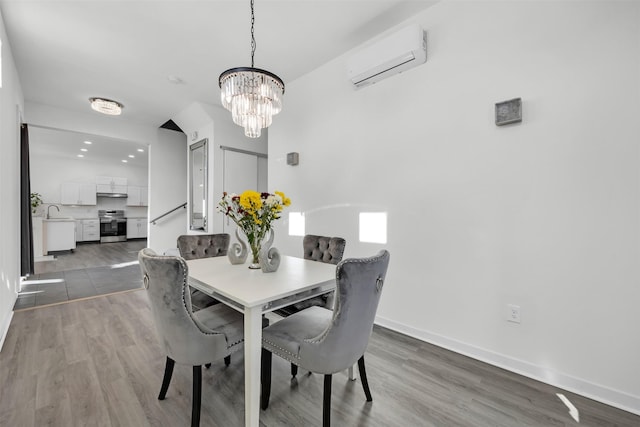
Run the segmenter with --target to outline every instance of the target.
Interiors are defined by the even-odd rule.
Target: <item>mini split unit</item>
[[[367,86],[426,62],[426,34],[419,25],[412,25],[387,36],[369,45],[354,53],[347,61],[348,76],[353,85],[358,88]]]

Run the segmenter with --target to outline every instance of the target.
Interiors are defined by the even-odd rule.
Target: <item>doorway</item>
[[[255,190],[259,192],[268,192],[268,158],[266,154],[259,153],[222,146],[223,154],[223,188],[226,192],[239,194],[246,190]],[[223,232],[230,233],[235,230],[236,226],[228,221],[224,221],[223,226]]]

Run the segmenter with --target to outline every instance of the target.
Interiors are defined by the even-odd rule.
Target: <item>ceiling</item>
[[[248,0],[0,0],[0,7],[26,101],[87,113],[100,114],[90,110],[88,98],[97,96],[116,100],[124,104],[123,114],[116,119],[144,125],[159,127],[194,102],[219,105],[218,76],[228,68],[250,65],[250,9]],[[435,3],[437,1],[363,0],[255,0],[256,67],[266,69],[280,76],[287,84],[343,53],[363,43]],[[67,155],[77,155],[77,145],[67,142],[71,150]],[[63,155],[67,145],[58,148],[58,155]],[[118,158],[127,153],[113,153]],[[286,91],[283,104],[286,110]]]
[[[77,161],[89,161],[93,163],[104,163],[125,165],[146,168],[148,163],[148,148],[145,144],[102,136],[35,126],[29,126],[29,147],[31,156],[41,156],[48,159],[59,157],[77,159]]]

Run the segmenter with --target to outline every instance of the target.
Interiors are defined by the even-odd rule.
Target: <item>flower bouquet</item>
[[[271,230],[270,242],[273,238],[271,227],[273,221],[279,219],[283,208],[291,204],[290,199],[286,197],[284,193],[276,191],[275,194],[246,190],[240,195],[224,192],[223,196],[218,204],[217,210],[224,214],[237,224],[238,228],[244,233],[250,246],[253,259],[250,268],[260,268],[260,254],[263,240]]]

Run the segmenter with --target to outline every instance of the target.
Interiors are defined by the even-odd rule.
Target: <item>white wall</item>
[[[412,18],[428,31],[428,61],[424,65],[358,91],[349,86],[345,70],[346,54],[288,85],[283,112],[274,119],[269,142],[269,176],[271,187],[283,190],[293,199],[290,211],[305,211],[308,233],[344,236],[347,240],[346,257],[370,255],[385,246],[391,253],[391,262],[377,322],[394,329],[640,414],[640,378],[637,374],[640,346],[636,327],[640,324],[639,216],[640,4],[633,2],[477,2],[445,1]],[[362,211],[388,212],[388,244],[358,243],[358,213]],[[523,98],[523,123],[500,127],[494,125],[494,103],[517,97]],[[301,237],[286,237],[287,220],[279,223],[276,245],[286,254],[301,254]],[[521,306],[522,324],[506,322],[506,306],[510,303]],[[300,166],[286,166],[286,152],[300,152]]]
[[[0,275],[0,350],[6,336],[13,312],[13,306],[17,297],[17,291],[19,287],[20,267],[20,148],[19,112],[23,111],[24,102],[21,86],[15,66],[10,44],[5,31],[4,23],[0,13],[1,65],[2,83],[0,89],[0,155],[0,219]]]
[[[186,136],[179,132],[158,128],[156,141],[151,144],[149,151],[149,219],[151,220],[186,202],[186,194],[185,190],[187,181],[186,162]],[[149,225],[148,239],[147,246],[161,254],[168,249],[177,247],[176,242],[179,235],[184,234],[184,228],[186,213],[186,209],[180,209],[158,221],[156,225]]]

